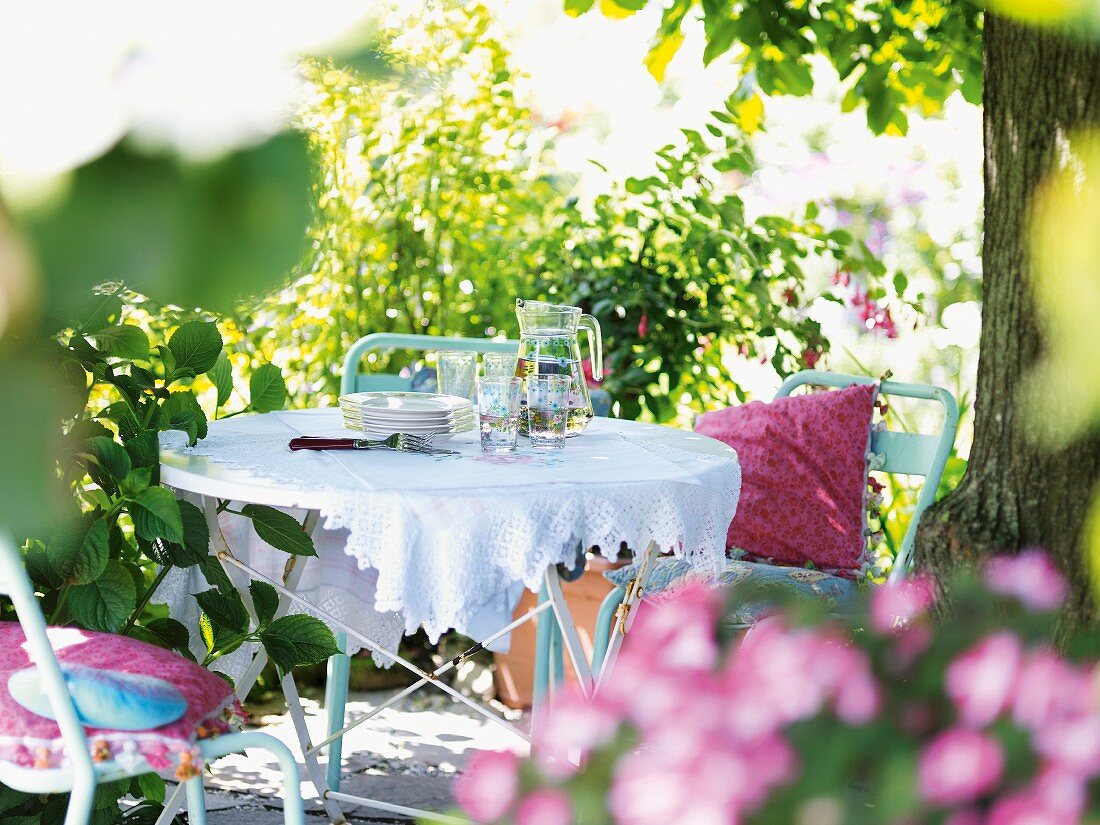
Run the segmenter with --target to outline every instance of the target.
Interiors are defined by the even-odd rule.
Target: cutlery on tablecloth
[[[395,433],[386,439],[376,440],[332,437],[302,436],[291,439],[288,446],[292,450],[353,450],[390,449],[402,452],[409,452],[433,455],[458,455],[456,451],[438,449],[431,446],[431,436],[422,437],[403,433]]]

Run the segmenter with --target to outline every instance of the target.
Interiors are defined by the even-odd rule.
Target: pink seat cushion
[[[127,760],[136,765],[143,759],[156,771],[178,766],[185,779],[200,766],[195,740],[227,731],[232,721],[244,715],[228,681],[173,652],[126,637],[71,628],[52,627],[47,633],[61,665],[77,665],[109,673],[154,676],[174,686],[186,702],[186,710],[178,720],[148,731],[84,728],[96,761],[116,760],[128,767]],[[57,723],[22,706],[7,688],[12,675],[32,666],[21,626],[15,621],[0,622],[0,759],[26,767],[53,768],[61,766],[63,741]]]
[[[736,515],[728,532],[726,547],[785,564],[802,566],[809,561],[821,568],[852,571],[861,567],[865,546],[865,493],[867,486],[867,457],[877,384],[775,399],[772,403],[755,402],[704,414],[696,421],[696,431],[722,441],[736,449],[742,469],[742,487]]]

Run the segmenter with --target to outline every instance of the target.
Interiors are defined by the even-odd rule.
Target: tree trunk
[[[1095,603],[1090,595],[1082,529],[1090,491],[1100,475],[1100,438],[1092,438],[1053,454],[1038,446],[1033,417],[1018,404],[1017,389],[1043,349],[1029,285],[1027,229],[1031,196],[1035,186],[1062,157],[1066,136],[1077,127],[1100,122],[1100,52],[1095,43],[1073,40],[1056,31],[1031,28],[987,12],[984,35],[984,148],[985,212],[983,324],[977,382],[974,441],[967,473],[956,491],[928,511],[918,532],[917,559],[939,576],[996,552],[1011,552],[1033,545],[1047,549],[1072,583],[1072,594],[1066,605],[1066,619],[1073,625],[1096,618]],[[1051,399],[1042,414],[1058,415],[1057,399]]]

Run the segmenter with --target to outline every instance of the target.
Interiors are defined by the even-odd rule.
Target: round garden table
[[[344,822],[338,803],[344,801],[453,822],[439,815],[339,793],[339,748],[342,734],[419,687],[432,684],[526,740],[531,738],[491,709],[469,699],[438,678],[477,651],[506,639],[510,631],[541,613],[552,616],[584,691],[597,686],[562,594],[559,570],[575,568],[579,549],[592,549],[614,559],[624,546],[637,551],[644,570],[656,554],[671,551],[691,561],[704,574],[716,572],[724,557],[726,531],[737,507],[741,475],[735,452],[721,442],[687,431],[636,422],[598,418],[561,450],[535,451],[522,438],[515,454],[483,454],[475,431],[435,444],[457,455],[421,455],[378,449],[355,451],[290,451],[287,442],[297,435],[358,436],[342,427],[339,409],[320,409],[245,416],[211,422],[208,437],[189,448],[182,433],[162,433],[161,481],[203,508],[211,531],[211,550],[236,582],[258,579],[270,583],[280,594],[279,614],[298,609],[320,617],[349,644],[412,670],[420,680],[349,726],[343,726],[342,692],[325,741],[312,744],[292,674],[282,684],[310,776],[333,822]],[[218,511],[223,502],[268,506],[298,512],[317,543],[318,556],[288,556],[240,529],[241,517]],[[432,640],[453,627],[477,640],[475,647],[429,674],[401,657],[386,628],[395,636],[424,627]],[[236,682],[239,695],[248,694],[267,658],[259,649]],[[513,621],[512,612],[522,587],[544,593],[538,606]],[[633,592],[608,648],[605,671],[628,627]],[[330,745],[328,777],[319,765],[318,751]],[[540,640],[550,631],[550,622],[540,622]]]

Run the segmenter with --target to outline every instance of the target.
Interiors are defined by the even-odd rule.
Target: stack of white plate
[[[457,433],[473,430],[476,425],[476,413],[470,400],[462,397],[416,392],[361,392],[342,396],[339,400],[345,428],[361,431],[371,438],[384,438],[396,432],[423,436],[431,434],[435,442],[443,441]]]

